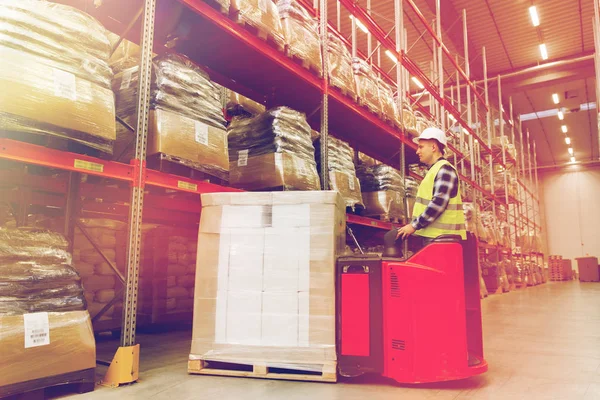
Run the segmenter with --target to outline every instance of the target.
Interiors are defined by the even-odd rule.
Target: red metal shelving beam
[[[360,216],[353,214],[347,214],[347,223],[356,224],[376,228],[381,229],[390,230],[394,227],[400,225],[369,218]]]
[[[131,165],[102,160],[97,158],[74,153],[66,152],[36,145],[4,138],[0,138],[0,158],[39,165],[51,168],[80,172],[115,179],[133,182],[133,166]]]

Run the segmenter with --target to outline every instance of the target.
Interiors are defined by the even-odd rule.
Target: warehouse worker
[[[398,229],[396,238],[406,239],[413,234],[422,238],[423,243],[419,247],[426,245],[438,236],[450,234],[457,235],[466,241],[466,230],[458,174],[455,168],[443,157],[444,149],[447,143],[445,132],[437,128],[427,128],[414,140],[418,145],[417,154],[421,163],[427,164],[429,169],[418,189],[417,196],[413,210],[413,218],[412,222]]]

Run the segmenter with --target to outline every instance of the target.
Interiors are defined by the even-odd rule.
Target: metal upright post
[[[403,23],[403,0],[394,0],[395,20],[395,49],[397,54],[398,62],[396,63],[397,105],[402,120],[403,112],[403,106],[407,88],[405,85],[405,76],[406,74],[402,65],[402,56],[405,50],[406,34]],[[404,222],[408,223],[410,216],[408,208],[408,203],[406,193],[406,149],[404,141],[402,139],[400,146],[399,170],[401,175],[402,182],[405,188],[403,197],[404,213]],[[408,242],[404,240],[403,247],[404,254],[408,253]]]
[[[320,154],[321,176],[321,184],[323,190],[329,190],[328,155],[328,98],[329,82],[328,63],[329,59],[328,54],[328,30],[327,7],[327,0],[320,0],[320,26],[322,50],[322,70],[324,71],[323,88],[321,111],[321,123],[320,142],[321,150]],[[356,51],[356,22],[354,17],[353,19],[353,50],[354,56]]]
[[[372,50],[372,35],[370,31],[370,29],[367,34],[367,50],[368,48],[367,54],[369,58],[371,58]],[[367,13],[370,17],[371,13],[371,0],[367,0]],[[369,61],[371,60],[366,60]]]
[[[486,48],[483,46],[482,53],[483,63],[484,85],[484,95],[486,108],[487,140],[488,147],[491,149],[492,147],[492,110],[490,106],[489,97],[488,77],[487,64]],[[490,179],[490,185],[492,197],[494,194],[494,186],[493,163],[493,156],[491,152],[488,155],[488,163]],[[496,214],[496,203],[495,199],[492,199],[492,209],[495,216]]]
[[[437,52],[437,68],[439,83],[439,92],[443,99],[445,98],[444,85],[444,81],[442,49],[441,9],[440,0],[436,0],[436,33],[440,41],[436,48]],[[446,124],[445,117],[445,111],[444,102],[442,101],[439,105],[439,114],[438,116],[440,123],[442,131],[445,131]]]
[[[593,0],[594,4],[594,15],[593,22],[594,32],[595,54],[594,61],[595,59],[596,92],[596,99],[600,99],[600,0]],[[600,111],[597,106],[596,111],[596,122],[598,130],[598,143],[600,143]],[[600,159],[600,150],[598,153],[598,159]]]
[[[65,206],[64,229],[64,234],[69,240],[69,252],[73,251],[75,224],[77,217],[79,193],[79,189],[81,177],[80,173],[76,172],[69,172],[67,188],[67,197]]]
[[[135,158],[132,162],[134,166],[128,222],[127,267],[127,272],[123,310],[121,339],[119,348],[103,380],[103,384],[114,386],[137,381],[139,371],[139,344],[135,344],[139,271],[142,225],[142,215],[144,196],[144,186],[146,170],[146,151],[151,88],[152,53],[153,47],[156,0],[145,0],[144,7],[144,17],[141,38],[141,57],[139,69],[139,80],[138,93]]]
[[[463,39],[465,59],[465,69],[466,79],[470,81],[470,65],[468,47],[468,42],[467,19],[466,9],[463,9]],[[471,129],[472,123],[472,107],[471,88],[467,81],[466,87],[467,105],[467,125],[469,129]],[[475,162],[474,139],[470,133],[469,137],[471,176],[472,181],[476,182],[475,169]],[[472,189],[473,203],[477,205],[477,190],[473,187]],[[477,212],[477,206],[476,208],[476,214]]]

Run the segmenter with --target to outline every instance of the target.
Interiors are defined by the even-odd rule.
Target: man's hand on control
[[[398,229],[396,240],[397,239],[401,237],[404,239],[408,238],[411,235],[416,231],[414,227],[410,224],[408,224]]]

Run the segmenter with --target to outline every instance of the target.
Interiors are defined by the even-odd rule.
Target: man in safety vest
[[[443,157],[444,149],[447,143],[445,132],[437,128],[427,128],[414,140],[418,145],[417,154],[421,163],[428,165],[429,169],[419,187],[413,211],[413,221],[399,229],[396,237],[406,239],[413,234],[424,239],[422,245],[426,245],[436,237],[448,234],[458,235],[466,241],[466,230],[458,174],[455,168]]]

